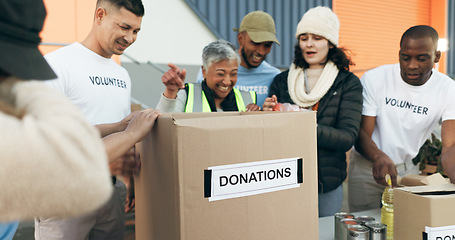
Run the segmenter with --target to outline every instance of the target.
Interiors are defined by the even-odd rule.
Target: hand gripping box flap
[[[140,174],[136,181],[136,239],[179,239],[192,240],[215,239],[302,239],[318,239],[317,176],[316,124],[314,112],[276,113],[229,113],[164,114],[158,118],[156,125],[148,136],[141,142],[141,158],[142,166]],[[217,169],[224,166],[234,166],[273,162],[292,158],[301,159],[303,173],[301,183],[297,183],[298,187],[282,190],[212,201],[206,197],[204,182],[204,173],[211,169]],[[248,177],[250,183],[252,178],[272,182],[271,176],[278,176],[279,170],[271,169],[267,178],[264,171],[252,172]],[[237,181],[237,177],[229,180]]]

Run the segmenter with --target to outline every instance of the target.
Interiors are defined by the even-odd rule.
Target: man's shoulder
[[[264,72],[268,72],[275,73],[277,74],[281,72],[278,68],[272,65],[266,61],[265,60],[261,63],[260,67],[262,68]]]
[[[442,81],[446,81],[450,83],[454,83],[454,79],[451,78],[445,74],[438,71],[439,70],[434,69],[433,72],[434,76],[438,78],[444,80]]]
[[[397,63],[395,64],[390,64],[382,65],[367,71],[366,74],[373,74],[385,72],[389,72],[393,71],[398,68],[399,68],[399,64]]]
[[[62,68],[65,66],[69,67],[77,63],[78,62],[82,62],[79,59],[81,54],[81,50],[78,43],[75,43],[62,47],[47,54],[43,56],[52,68]]]
[[[451,78],[445,74],[440,72],[435,69],[434,68],[432,75],[430,79],[435,79],[428,82],[432,83],[430,84],[435,84],[445,91],[449,91],[451,95],[455,90],[455,83],[454,79]]]
[[[266,74],[275,75],[281,72],[279,69],[273,66],[265,61],[263,61],[258,67],[249,69],[244,67],[240,65],[239,68],[239,72],[238,70],[239,75],[246,75],[244,76],[253,75],[262,75]]]
[[[68,54],[72,54],[74,52],[78,52],[78,43],[72,43],[72,44],[62,47],[44,55],[45,58],[48,59],[59,58],[57,57],[65,56],[65,58]]]
[[[58,49],[49,53],[44,56],[45,58],[52,67],[63,66],[71,67],[75,65],[83,66],[88,68],[93,67],[93,64],[100,64],[104,66],[108,66],[110,69],[122,72],[124,71],[127,72],[127,71],[124,67],[117,63],[112,59],[106,59],[99,55],[93,52],[79,43],[76,42]]]
[[[362,83],[365,84],[365,82],[371,82],[371,81],[375,82],[375,79],[379,79],[382,81],[386,80],[390,80],[399,74],[400,71],[399,64],[389,64],[380,66],[377,67],[372,69],[365,72],[361,78]]]

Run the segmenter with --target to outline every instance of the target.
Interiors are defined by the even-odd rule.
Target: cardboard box
[[[435,185],[420,186],[396,188],[394,190],[394,239],[405,240],[411,240],[422,239],[423,233],[425,231],[425,227],[438,227],[455,225],[455,197],[455,184],[437,184]]]
[[[440,173],[435,173],[437,174],[427,175],[423,175],[409,174],[404,176],[398,180],[398,184],[404,186],[418,186],[429,185],[446,184],[451,182],[448,178],[444,178]]]
[[[153,131],[142,141],[141,152],[142,169],[136,181],[136,239],[172,240],[177,239],[193,240],[272,239],[318,239],[317,163],[316,118],[315,112],[249,113],[228,112],[230,113],[189,113],[165,114],[159,117]],[[250,168],[250,165],[270,166],[283,159],[291,159],[296,169],[301,169],[300,173],[291,172],[287,167],[279,178],[279,167],[265,171],[262,176],[259,171],[250,171],[248,177],[243,180],[234,174],[226,175],[221,171],[229,171],[238,167]],[[244,188],[235,189],[236,186],[249,187],[258,183],[276,184],[288,176],[300,176],[300,183],[292,183],[292,188],[281,190],[284,185],[261,189],[230,192]],[[229,183],[229,189],[221,194],[217,192]],[[226,194],[227,199],[221,199]]]

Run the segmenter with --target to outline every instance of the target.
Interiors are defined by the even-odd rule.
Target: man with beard
[[[92,29],[85,40],[80,43],[77,42],[50,53],[44,56],[57,75],[57,80],[49,81],[49,85],[67,95],[69,99],[81,109],[88,121],[99,129],[103,137],[107,136],[106,140],[120,140],[120,147],[113,150],[130,149],[133,145],[123,138],[119,138],[117,133],[125,131],[129,122],[135,122],[134,113],[130,114],[131,82],[128,72],[111,58],[113,54],[121,55],[136,39],[141,27],[142,18],[145,12],[141,0],[97,0]],[[126,191],[125,184],[115,178],[116,172],[111,169],[119,166],[113,166],[110,161],[112,180],[114,187],[114,193],[109,201],[99,209],[80,217],[63,219],[51,218],[36,218],[35,223],[35,239],[44,239],[48,240],[57,239],[65,240],[124,239],[125,210],[133,204],[132,199],[128,198],[130,204],[125,207]],[[138,165],[138,160],[130,158],[125,164]]]
[[[438,62],[441,56],[441,52],[437,50],[438,34],[431,26],[420,25],[409,28],[403,35],[400,42],[399,64],[385,65],[366,72],[361,79],[363,87],[363,107],[361,124],[358,138],[354,149],[351,153],[351,158],[349,169],[348,187],[350,211],[355,212],[380,207],[382,193],[386,185],[385,175],[389,174],[393,185],[397,185],[397,175],[418,174],[418,166],[413,165],[412,160],[418,153],[419,149],[430,135],[435,126],[442,120],[441,134],[443,147],[441,155],[441,159],[445,173],[450,177],[451,182],[455,182],[455,83],[452,79],[432,68]]]
[[[255,11],[246,15],[242,21],[239,29],[232,29],[238,32],[237,39],[239,46],[239,53],[241,57],[241,62],[238,71],[237,82],[235,87],[241,90],[248,91],[255,91],[257,94],[257,105],[261,106],[268,95],[270,85],[276,75],[281,72],[279,69],[271,65],[265,61],[266,56],[270,53],[274,42],[279,45],[279,43],[276,37],[275,23],[273,19],[269,14],[262,11]],[[202,70],[198,73],[197,82],[203,82]]]

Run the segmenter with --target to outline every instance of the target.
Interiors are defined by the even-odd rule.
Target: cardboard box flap
[[[203,118],[220,117],[227,116],[237,116],[241,114],[240,112],[220,112],[215,114],[211,112],[195,112],[193,113],[163,113],[161,117],[170,117],[176,119],[184,119]]]
[[[242,129],[242,130],[250,128],[261,128],[266,125],[273,128],[281,128],[285,126],[295,125],[295,118],[283,118],[283,114],[289,115],[310,114],[314,116],[314,113],[292,112],[269,114],[234,113],[230,112],[226,113],[212,114],[208,113],[209,118],[205,116],[207,113],[199,113],[175,114],[171,115],[175,125],[185,127],[192,127],[210,130],[218,129],[223,130],[231,128],[236,129]],[[243,115],[249,115],[248,119],[244,118]],[[218,118],[214,122],[213,118]],[[270,140],[274,138],[266,138]]]
[[[444,178],[440,173],[436,173],[426,177],[427,178],[422,179],[422,183],[424,183],[426,185],[430,185],[445,184],[450,183],[448,178]]]
[[[445,184],[450,183],[449,179],[443,177],[440,173],[436,173],[428,176],[412,174],[406,175],[402,177],[402,178],[398,180],[398,184],[402,186],[415,186],[432,185]]]
[[[177,119],[199,118],[221,117],[226,116],[231,116],[252,115],[262,115],[283,114],[299,114],[303,112],[285,112],[265,111],[241,112],[237,112],[231,111],[229,112],[219,112],[215,113],[211,112],[203,112],[183,113],[179,112],[173,113],[163,113],[161,117],[171,117]],[[309,113],[313,112],[314,115],[315,111],[303,111],[305,112],[304,113]]]
[[[441,184],[437,185],[418,186],[406,187],[402,187],[394,189],[397,190],[407,192],[411,194],[415,194],[425,196],[442,196],[446,195],[455,194],[455,185],[453,184]]]
[[[428,176],[419,175],[415,174],[409,174],[402,177],[397,176],[397,181],[399,186],[420,186],[427,185],[422,182],[422,180]]]
[[[170,117],[176,119],[186,119],[201,118],[222,117],[231,116],[252,115],[256,115],[277,114],[294,114],[298,112],[278,112],[268,111],[262,112],[264,111],[244,112],[237,112],[231,111],[229,112],[219,112],[215,113],[211,112],[201,112],[183,113],[179,112],[171,113],[164,113],[159,117],[163,117],[165,118]]]

